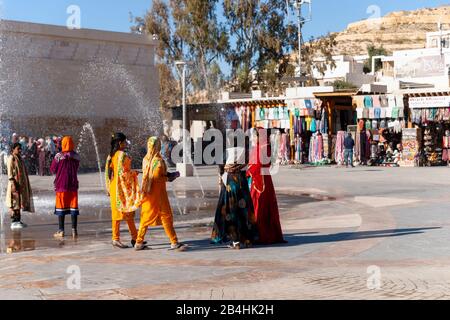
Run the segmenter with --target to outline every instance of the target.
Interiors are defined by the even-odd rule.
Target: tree
[[[326,71],[330,68],[335,68],[336,66],[332,53],[336,45],[336,34],[327,34],[329,35],[316,38],[311,38],[309,42],[302,46],[302,69],[308,78],[308,85],[317,85],[317,81],[314,78],[314,71],[318,72],[319,74],[324,75]]]
[[[218,23],[215,12],[218,0],[169,0],[168,2],[161,0],[154,0],[150,11],[143,17],[135,18],[135,27],[131,28],[135,32],[144,32],[151,35],[156,35],[159,40],[159,46],[157,52],[160,62],[167,65],[170,70],[175,73],[174,67],[175,60],[182,60],[194,62],[188,69],[187,83],[188,91],[195,91],[206,90],[210,98],[218,91],[214,84],[221,83],[216,78],[222,76],[214,62],[220,58],[228,46],[228,37],[224,27]],[[161,80],[161,86],[172,83]],[[166,91],[166,88],[161,88],[161,92]]]
[[[369,59],[365,62],[364,69],[364,73],[371,73],[372,71],[372,58],[375,56],[384,56],[388,54],[388,52],[382,47],[378,47],[378,48],[373,45],[369,45],[367,48],[368,56],[369,54]],[[378,59],[375,63],[375,72],[381,69],[382,67],[382,62]]]
[[[356,89],[357,89],[357,86],[352,83],[349,82],[344,80],[336,80],[335,82],[334,80],[333,86],[335,90]]]
[[[293,25],[285,23],[286,2],[278,0],[224,0],[223,5],[224,13],[229,29],[229,34],[236,41],[226,54],[226,61],[231,64],[233,77],[237,82],[238,91],[249,92],[256,82],[261,84],[268,75],[268,70],[273,70],[275,76],[279,81],[288,70],[289,60],[286,55],[294,46],[296,35],[296,30]]]
[[[182,40],[172,31],[172,27],[170,22],[171,16],[170,9],[164,1],[160,0],[154,0],[151,9],[147,13],[145,17],[135,17],[135,27],[132,27],[132,32],[139,33],[145,33],[157,36],[158,41],[158,45],[156,53],[158,58],[157,67],[159,72],[160,94],[160,104],[163,109],[179,104],[177,97],[181,97],[181,85],[175,80],[173,66],[175,61],[182,58],[184,45]]]

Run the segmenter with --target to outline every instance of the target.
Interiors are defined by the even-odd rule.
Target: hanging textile
[[[364,96],[356,96],[354,97],[353,98],[353,103],[356,104],[357,108],[359,109],[363,109],[364,107]]]
[[[284,133],[282,133],[281,136],[280,143],[280,147],[278,151],[279,151],[278,156],[278,160],[282,163],[283,163],[286,152],[286,136],[288,136]]]
[[[364,118],[363,117],[363,114],[364,108],[357,108],[356,110],[357,114],[357,118],[360,119]]]
[[[376,120],[372,120],[371,130],[372,129],[378,129],[378,121]]]
[[[390,107],[392,108],[397,106],[396,100],[396,96],[392,95],[389,95],[388,98],[388,106],[386,107]]]
[[[258,105],[255,110],[255,121],[259,121],[262,120],[261,117],[261,109]]]
[[[344,131],[339,131],[337,134],[335,149],[335,153],[334,158],[336,162],[338,165],[342,165],[344,162],[345,161],[344,156],[344,149],[345,151],[344,144],[345,136],[346,132]]]
[[[307,109],[311,109],[313,108],[313,104],[311,100],[307,99],[305,101],[305,106]]]
[[[311,117],[307,117],[306,119],[305,117],[306,127],[306,131],[310,131],[311,127],[311,123],[312,119]]]
[[[450,119],[450,110],[449,108],[445,108],[444,111],[443,121],[449,121]]]
[[[311,163],[315,163],[319,162],[324,159],[323,158],[323,138],[321,134],[316,133],[315,135],[314,133],[310,140],[309,157],[309,162]]]
[[[325,108],[322,110],[321,119],[320,132],[326,134],[324,133],[328,133],[328,113]]]
[[[376,119],[380,119],[381,117],[381,110],[383,109],[379,108],[375,108],[374,111],[375,120]]]
[[[403,95],[398,95],[398,97],[397,95],[395,99],[396,101],[396,106],[400,108],[404,108],[404,99]]]
[[[313,118],[311,118],[311,120],[310,131],[314,133],[317,131],[317,124],[315,119]]]
[[[256,128],[256,117],[255,119],[256,115],[255,109],[253,106],[251,109],[251,128]]]
[[[368,159],[367,158],[367,138],[366,131],[361,131],[359,135],[359,161],[363,164],[365,164]]]
[[[279,109],[278,107],[274,107],[273,109],[272,107],[273,113],[273,119],[276,120],[280,120],[280,114]]]
[[[367,108],[372,108],[373,106],[373,100],[371,96],[365,96],[364,99],[364,106]]]
[[[267,120],[272,120],[270,116],[270,109],[269,107],[265,107],[264,110],[265,116],[264,114],[264,119]]]
[[[322,134],[323,144],[323,156],[325,159],[329,159],[330,155],[330,142],[329,137],[331,137],[327,134]]]
[[[389,102],[388,97],[387,95],[381,95],[380,98],[380,105],[383,109],[384,108],[389,106]]]
[[[374,95],[372,98],[373,104],[373,108],[379,108],[381,107],[380,96],[378,95]]]
[[[295,161],[299,162],[300,164],[302,161],[302,157],[301,155],[303,151],[302,150],[302,139],[298,134],[295,139]]]

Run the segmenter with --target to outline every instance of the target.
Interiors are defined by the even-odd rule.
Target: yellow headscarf
[[[143,177],[141,191],[143,194],[150,193],[153,178],[153,174],[158,164],[158,160],[162,160],[161,161],[164,166],[164,161],[163,161],[160,153],[161,149],[161,142],[159,138],[155,137],[149,137],[147,144],[147,154],[143,161]]]

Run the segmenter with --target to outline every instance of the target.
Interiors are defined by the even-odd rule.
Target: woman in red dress
[[[270,164],[271,152],[268,135],[266,129],[258,128],[253,136],[253,146],[250,154],[249,165],[247,175],[250,181],[250,187],[251,197],[253,202],[259,234],[259,244],[267,244],[286,243],[283,237],[281,226],[277,200],[270,172],[271,162]]]

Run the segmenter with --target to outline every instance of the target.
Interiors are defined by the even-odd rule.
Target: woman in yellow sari
[[[166,182],[175,180],[175,175],[167,173],[166,165],[161,155],[161,141],[156,137],[152,137],[148,139],[147,148],[147,154],[143,161],[143,176],[141,192],[143,198],[141,212],[141,217],[140,226],[136,243],[135,250],[142,250],[146,249],[144,239],[146,233],[149,227],[162,225],[171,242],[171,246],[170,250],[177,250],[186,248],[186,245],[179,243],[173,224],[173,215],[169,201],[166,186]]]
[[[131,170],[131,159],[124,151],[127,145],[127,137],[122,133],[117,133],[112,136],[111,147],[111,152],[106,162],[105,177],[106,175],[106,186],[110,197],[112,216],[112,246],[123,249],[129,247],[120,241],[120,224],[123,219],[127,222],[132,239],[132,247],[136,243],[137,231],[134,220],[135,212],[140,207],[140,197],[138,179],[138,172]]]

